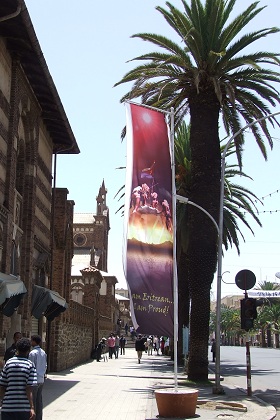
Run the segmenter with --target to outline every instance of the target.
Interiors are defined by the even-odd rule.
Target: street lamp
[[[236,132],[228,141],[222,153],[221,172],[220,198],[219,211],[219,221],[218,250],[217,273],[217,286],[216,309],[216,353],[215,376],[215,386],[213,389],[213,393],[220,394],[224,393],[223,389],[220,384],[220,328],[221,306],[221,292],[222,270],[222,249],[223,227],[223,219],[224,197],[225,169],[225,160],[227,151],[232,141],[245,130],[258,123],[266,119],[280,114],[280,111],[273,113],[269,114],[250,123],[245,126]]]

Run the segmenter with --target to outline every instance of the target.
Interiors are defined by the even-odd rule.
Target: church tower
[[[82,268],[89,266],[94,267],[102,271],[107,272],[108,246],[108,236],[110,228],[109,219],[109,209],[106,203],[106,191],[104,179],[99,189],[99,193],[96,199],[96,214],[92,213],[74,213],[73,233],[74,249],[73,266],[82,266]]]
[[[98,196],[96,197],[97,205],[97,209],[96,214],[101,216],[102,215],[104,216],[106,212],[107,214],[108,209],[106,203],[106,198],[107,190],[105,187],[104,178],[101,186],[102,187],[100,187]]]

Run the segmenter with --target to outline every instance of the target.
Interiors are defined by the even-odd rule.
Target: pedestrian
[[[169,345],[170,341],[168,336],[165,341],[164,348],[164,353],[167,357],[169,354]]]
[[[109,357],[111,360],[113,355],[114,355],[116,359],[115,346],[115,337],[113,333],[111,333],[107,340],[108,347],[109,353]]]
[[[121,355],[125,355],[125,351],[126,339],[123,335],[121,335],[120,340],[120,353]]]
[[[22,338],[22,336],[21,332],[15,332],[13,338],[14,341],[12,345],[6,349],[4,356],[4,361],[6,364],[7,360],[8,360],[14,356],[16,352],[16,344],[18,340]]]
[[[16,355],[9,359],[3,368],[0,379],[0,399],[2,400],[1,417],[2,420],[35,420],[35,413],[32,392],[32,388],[37,385],[37,378],[35,366],[28,358],[31,347],[31,341],[27,338],[20,338],[16,344]]]
[[[212,362],[215,362],[216,358],[216,341],[213,337],[212,342],[211,348],[212,356]]]
[[[102,357],[102,355],[104,351],[106,344],[106,338],[103,337],[99,342],[97,346],[96,347],[96,358],[97,362],[100,362],[100,360]]]
[[[131,327],[131,335],[132,341],[135,341],[135,339],[137,335],[136,331],[135,331],[134,327]]]
[[[138,362],[140,365],[140,361],[142,357],[142,352],[145,351],[145,346],[144,341],[141,334],[139,334],[137,339],[135,341],[135,349],[137,352]]]
[[[33,399],[36,416],[36,420],[42,420],[43,414],[43,403],[42,396],[43,386],[45,381],[45,377],[47,368],[47,356],[44,350],[40,346],[42,341],[40,335],[32,335],[31,338],[31,344],[33,348],[29,354],[29,358],[34,364],[36,369],[37,377],[37,386],[32,387]]]
[[[152,355],[153,347],[153,338],[151,335],[147,338],[148,350],[148,355]]]
[[[129,327],[127,323],[125,325],[125,335],[127,336],[128,335],[128,331]]]
[[[158,336],[155,335],[153,339],[154,352],[155,351],[156,351],[158,356],[159,354],[159,349],[160,345]]]
[[[165,340],[163,336],[160,338],[160,344],[161,354],[164,355],[164,350]]]
[[[120,339],[118,335],[116,335],[115,338],[115,358],[118,358],[119,350],[120,343]]]

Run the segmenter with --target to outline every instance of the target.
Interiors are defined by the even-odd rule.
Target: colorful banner
[[[172,211],[172,177],[168,130],[164,113],[139,105],[127,103],[126,107],[127,113],[127,165],[125,225],[124,269],[130,293],[130,299],[133,323],[138,333],[168,336],[173,337],[173,320],[174,316],[173,295],[173,234]]]

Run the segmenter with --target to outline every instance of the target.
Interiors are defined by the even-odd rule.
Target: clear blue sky
[[[110,221],[108,270],[117,276],[120,287],[125,287],[125,282],[122,272],[122,247],[123,219],[115,213],[120,204],[113,197],[125,181],[125,171],[115,169],[126,164],[126,144],[120,140],[120,133],[125,124],[125,107],[119,103],[120,97],[128,91],[128,86],[112,87],[116,82],[136,64],[126,62],[136,56],[154,50],[153,46],[129,36],[139,32],[153,32],[174,38],[173,33],[159,12],[155,10],[156,5],[164,6],[166,2],[159,0],[126,0],[106,2],[63,0],[25,0],[27,5],[40,45],[81,151],[80,155],[66,155],[58,157],[57,187],[68,187],[69,193],[68,198],[75,201],[75,212],[96,212],[96,197],[103,178],[108,191],[107,201],[110,211]],[[255,237],[244,227],[243,232],[246,237],[246,244],[241,247],[241,254],[239,258],[234,248],[227,252],[223,262],[223,272],[228,271],[224,276],[225,282],[234,282],[235,275],[240,270],[246,268],[255,272],[258,282],[266,280],[274,281],[276,272],[280,271],[280,183],[279,178],[280,130],[274,130],[275,144],[273,152],[269,154],[269,162],[264,162],[253,139],[248,135],[246,141],[244,159],[244,170],[255,180],[245,184],[260,197],[266,196],[263,207],[259,207],[261,220],[263,225],[262,229],[252,222],[252,226],[255,232]],[[269,5],[244,32],[248,32],[264,27],[278,26],[279,22],[278,13],[279,0],[260,1],[260,5]],[[276,52],[280,50],[280,35],[276,34],[258,44],[259,50],[271,50]],[[222,295],[235,293],[239,290],[235,286],[222,283]],[[235,12],[238,13],[252,3],[248,0],[237,0]],[[181,0],[172,0],[171,3],[181,8]],[[215,290],[216,279],[213,283],[213,297],[215,297]]]

